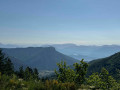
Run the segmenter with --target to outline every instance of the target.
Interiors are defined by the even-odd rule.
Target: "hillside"
[[[20,70],[18,69],[22,66],[25,68],[28,66],[23,63],[23,62],[16,58],[7,54],[8,53],[5,53],[2,51],[4,54],[6,59],[8,57],[11,61],[13,64],[15,68],[15,70]]]
[[[11,56],[8,56],[12,62],[15,68],[15,70],[20,70],[18,69],[22,66],[25,68],[28,66],[21,61]]]
[[[75,59],[70,57],[58,52],[59,51],[56,51],[54,47],[30,47],[28,48],[4,48],[3,51],[4,52],[10,56],[14,57],[19,60],[25,64],[29,66],[38,68],[38,70],[54,70],[56,68],[57,68],[56,62],[57,63],[61,61],[61,60],[65,61],[64,60],[66,61],[68,65],[72,65],[74,63],[79,61]]]
[[[88,75],[92,74],[94,72],[100,72],[101,68],[104,67],[108,70],[110,74],[116,78],[118,77],[118,71],[120,73],[119,69],[120,71],[120,52],[117,53],[111,56],[105,58],[94,60],[90,62],[89,61]]]

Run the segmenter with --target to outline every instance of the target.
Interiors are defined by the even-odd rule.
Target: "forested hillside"
[[[88,73],[89,75],[93,73],[94,72],[100,72],[102,67],[106,68],[113,77],[117,79],[120,79],[119,76],[120,78],[120,52],[117,53],[111,56],[105,58],[94,60],[90,62],[89,63]]]

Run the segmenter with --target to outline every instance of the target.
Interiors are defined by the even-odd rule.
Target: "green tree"
[[[2,49],[0,49],[0,72],[3,74],[10,75],[14,73],[14,68],[13,64],[9,58],[7,57],[5,57],[5,55],[2,51]]]
[[[119,90],[120,88],[120,86],[112,76],[110,76],[108,71],[104,68],[102,68],[101,71],[101,73],[94,73],[90,76],[89,77],[87,80],[87,83],[92,86],[95,86],[95,88],[101,88],[99,89],[110,90],[108,89],[113,90]]]
[[[85,76],[87,72],[88,64],[82,60],[84,60],[83,58],[80,62],[80,63],[81,64],[77,63],[74,64],[76,77],[75,78],[75,82],[79,84],[83,84],[85,81]]]
[[[9,58],[7,58],[5,62],[5,66],[4,64],[5,68],[4,66],[5,72],[6,75],[10,75],[14,73],[14,68],[13,64]]]
[[[87,72],[88,63],[87,65],[87,63],[83,61],[83,58],[80,62],[80,65],[79,63],[75,63],[74,66],[76,68],[72,69],[74,70],[70,69],[70,67],[65,64],[67,63],[62,61],[61,63],[57,63],[57,65],[59,69],[57,72],[55,69],[55,72],[59,81],[64,82],[75,82],[79,84],[83,84],[83,83],[85,80],[85,76]]]
[[[62,61],[59,63],[57,63],[57,65],[59,69],[57,72],[55,69],[56,76],[57,74],[58,81],[63,82],[73,82],[74,80],[75,74],[74,70],[70,69],[70,67],[65,64],[67,63]]]
[[[99,89],[101,87],[102,83],[101,78],[100,78],[98,73],[93,73],[92,76],[91,74],[87,80],[87,84],[91,86],[96,86],[94,87]]]
[[[34,68],[33,73],[34,71],[34,79],[37,79],[38,81],[39,77],[39,74],[37,68]]]
[[[74,82],[75,80],[75,71],[71,69],[70,68],[69,66],[66,71],[66,79],[67,77],[66,82]]]
[[[30,67],[28,67],[25,69],[24,76],[25,81],[26,80],[30,80],[31,78],[31,80],[35,79],[35,76],[33,75],[35,75],[33,71]],[[37,73],[37,72],[36,71],[36,73]]]
[[[103,89],[107,89],[111,88],[116,84],[116,80],[111,76],[110,76],[108,71],[104,68],[101,69],[100,77],[102,81],[102,87]]]
[[[28,66],[25,70],[24,77],[25,80],[29,80],[31,75],[30,70],[30,68]]]
[[[25,73],[23,69],[23,67],[22,65],[19,69],[18,75],[20,78],[24,78],[24,73]]]
[[[3,52],[2,54],[2,49],[0,49],[0,71],[3,75],[4,71],[4,66],[5,68],[4,63],[5,58]]]

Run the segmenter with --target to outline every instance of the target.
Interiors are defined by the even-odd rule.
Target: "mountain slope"
[[[56,50],[62,53],[71,56],[69,55],[73,55],[73,58],[75,58],[74,55],[77,54],[75,55],[80,55],[82,56],[78,59],[84,58],[84,56],[91,57],[93,57],[87,60],[92,60],[98,58],[102,58],[107,57],[115,53],[120,51],[120,45],[106,45],[98,46],[92,45],[84,46],[86,45],[81,45],[67,44],[61,44],[59,45],[50,45],[56,48]]]
[[[13,57],[9,56],[8,56],[12,62],[14,66],[15,71],[16,70],[19,70],[20,67],[23,66],[23,68],[27,67],[27,65],[23,63],[23,62]]]
[[[93,57],[82,55],[75,54],[73,55],[69,55],[72,57],[79,60],[84,59],[84,61],[88,62],[97,58]]]
[[[10,56],[6,53],[3,52],[3,48],[2,51],[2,52],[5,56],[5,58],[9,58],[13,64],[14,65],[14,69],[16,70],[20,70],[19,69],[22,65],[24,68],[28,66],[23,63],[23,62],[12,56]]]
[[[61,60],[65,61],[64,60],[66,61],[68,65],[72,65],[74,63],[79,61],[75,59],[70,57],[58,52],[59,51],[56,51],[54,47],[30,47],[28,48],[13,48],[7,49],[5,48],[2,50],[10,56],[14,57],[23,62],[23,63],[32,67],[35,67],[39,69],[37,70],[54,70],[56,68],[57,68],[56,62],[57,63],[61,61]]]
[[[90,62],[89,63],[88,73],[89,75],[93,73],[94,72],[100,72],[101,68],[104,67],[108,70],[110,74],[116,78],[118,77],[118,72],[120,69],[120,52],[117,53],[111,56],[105,58],[94,60]]]

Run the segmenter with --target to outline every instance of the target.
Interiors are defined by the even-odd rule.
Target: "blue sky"
[[[81,45],[94,45],[115,44],[120,44],[120,4],[120,0],[0,0],[0,42],[6,44],[50,44],[73,43]]]

